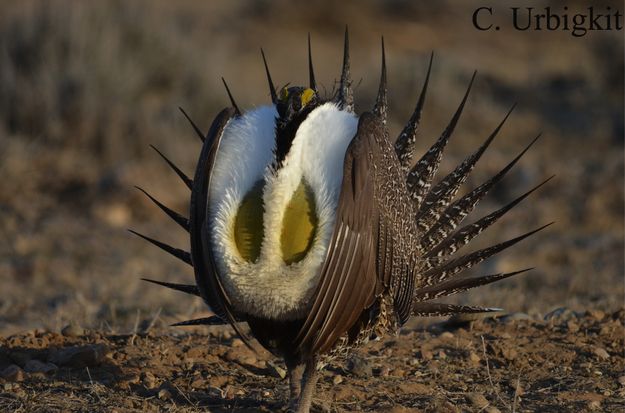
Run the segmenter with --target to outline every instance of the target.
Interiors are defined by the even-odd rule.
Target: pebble
[[[103,344],[96,344],[87,346],[63,348],[51,354],[48,361],[58,366],[65,366],[79,368],[90,367],[99,365],[104,362],[109,351],[108,347]]]
[[[172,395],[170,391],[166,389],[161,389],[158,393],[158,398],[162,400],[170,400],[172,397]]]
[[[338,375],[334,376],[332,381],[334,385],[337,385],[343,382],[343,377],[341,375]]]
[[[476,364],[480,363],[481,359],[475,352],[471,352],[469,356],[469,360],[473,363]]]
[[[454,338],[454,334],[448,331],[444,331],[440,336],[440,338],[445,339],[452,339]]]
[[[146,372],[142,374],[143,378],[142,381],[144,385],[147,389],[152,389],[157,386],[156,385],[156,380],[155,376],[151,373],[150,372]]]
[[[507,348],[507,347],[502,350],[502,355],[508,360],[514,360],[517,356],[518,355],[517,351],[513,348]]]
[[[601,320],[606,316],[605,312],[598,310],[594,309],[596,310],[590,310],[587,312],[589,316],[590,316],[595,319],[600,321]]]
[[[58,368],[55,364],[51,363],[45,363],[40,361],[36,359],[29,360],[24,366],[24,371],[30,373],[42,373],[47,374],[58,370]]]
[[[0,372],[0,377],[6,380],[11,381],[19,382],[24,380],[24,373],[22,369],[14,364],[7,367]]]
[[[598,357],[601,359],[606,360],[610,358],[610,356],[608,352],[604,349],[600,347],[596,347],[593,349],[593,353]]]
[[[494,406],[489,406],[485,408],[484,412],[487,413],[501,413],[501,411],[497,408]]]
[[[489,405],[489,401],[485,398],[485,396],[479,393],[469,393],[467,396],[468,401],[474,406],[479,409],[484,409]]]
[[[588,408],[593,411],[599,410],[601,407],[601,405],[599,401],[597,400],[593,400],[588,403]]]
[[[531,316],[525,313],[520,312],[516,312],[514,313],[507,314],[499,319],[502,320],[500,321],[507,322],[512,321],[527,320],[531,320],[532,318]]]
[[[618,381],[620,385],[625,387],[625,375],[623,375],[618,378]]]
[[[61,333],[63,336],[68,337],[75,337],[80,336],[84,334],[84,329],[79,326],[75,323],[71,323],[62,328]]]
[[[355,376],[360,377],[369,377],[373,375],[372,368],[370,364],[363,358],[354,356],[349,359],[347,366],[348,371]]]
[[[571,333],[575,333],[579,331],[580,327],[579,328],[579,324],[572,320],[571,320],[567,322],[567,328]]]

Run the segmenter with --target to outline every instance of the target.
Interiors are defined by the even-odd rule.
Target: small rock
[[[334,385],[337,385],[343,382],[343,377],[341,375],[337,375],[333,377],[333,381],[332,379]]]
[[[354,356],[348,361],[347,368],[352,375],[359,377],[369,377],[373,375],[371,365],[367,361],[360,357],[356,357]]]
[[[95,344],[86,346],[63,348],[52,354],[50,356],[48,361],[56,365],[78,368],[90,367],[99,365],[104,362],[109,351],[108,347],[103,344]]]
[[[172,397],[171,393],[169,390],[165,389],[161,389],[158,393],[158,398],[162,400],[170,400]]]
[[[505,314],[507,315],[501,317],[500,320],[504,322],[514,321],[527,320],[531,320],[532,318],[531,316],[525,313],[519,312],[514,312],[516,313]]]
[[[422,349],[421,352],[421,357],[425,360],[431,360],[433,357],[433,352],[427,349]]]
[[[242,347],[244,344],[242,340],[238,338],[236,338],[232,340],[231,345],[233,347]]]
[[[474,364],[476,364],[480,363],[481,359],[475,352],[471,352],[469,356],[469,360]]]
[[[62,328],[61,333],[63,336],[68,337],[75,337],[80,336],[84,334],[84,329],[79,326],[75,323],[71,323]]]
[[[567,323],[567,328],[571,333],[575,333],[579,331],[579,324],[572,320],[569,320]]]
[[[618,378],[618,381],[620,385],[625,387],[625,375],[623,375]]]
[[[596,347],[593,349],[593,353],[598,357],[603,360],[606,360],[610,358],[610,356],[608,352],[604,349],[600,347]]]
[[[469,393],[467,396],[468,401],[474,406],[479,409],[484,409],[489,405],[489,401],[482,394],[478,393]]]
[[[59,368],[55,364],[51,363],[45,363],[40,361],[36,359],[32,359],[26,363],[24,367],[24,371],[31,373],[42,373],[47,374],[55,371]]]
[[[453,339],[454,337],[453,333],[449,332],[450,331],[445,331],[439,336],[443,339]]]
[[[142,374],[143,378],[142,381],[144,385],[147,389],[152,389],[157,386],[156,385],[156,378],[153,374],[149,372],[146,372]]]
[[[497,408],[494,406],[489,406],[485,408],[484,412],[487,413],[501,413],[501,411]]]
[[[568,308],[564,307],[560,307],[553,310],[545,315],[544,318],[545,321],[549,321],[554,319],[563,317],[567,315],[571,314],[571,312]]]
[[[604,317],[605,319],[605,312],[596,309],[594,310],[589,310],[587,314],[596,320],[603,320]]]
[[[205,380],[201,378],[199,378],[192,381],[191,386],[194,389],[199,389],[203,388],[205,384]]]
[[[7,367],[0,372],[0,376],[6,380],[10,381],[19,382],[24,380],[24,373],[22,369],[14,364]]]
[[[588,403],[588,408],[593,411],[599,410],[601,407],[601,405],[599,401],[597,400],[593,400]]]
[[[517,352],[514,348],[509,348],[507,347],[502,350],[502,355],[508,360],[513,360],[517,357],[518,353]]]
[[[379,371],[379,376],[384,377],[385,377],[389,376],[391,371],[389,367],[385,365]]]
[[[437,356],[438,358],[443,360],[447,358],[446,353],[445,354],[444,350],[440,350],[437,352]]]
[[[266,363],[269,371],[272,376],[282,379],[286,378],[287,372],[282,368],[271,361],[269,361]]]

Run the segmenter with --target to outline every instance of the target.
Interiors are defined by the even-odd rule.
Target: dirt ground
[[[316,409],[335,411],[563,411],[623,411],[623,333],[625,292],[624,115],[624,32],[595,30],[580,38],[563,31],[514,31],[506,24],[504,7],[496,6],[500,32],[481,32],[472,27],[471,15],[484,1],[305,1],[301,0],[151,1],[0,0],[0,411],[279,411],[285,404],[286,384],[269,355],[249,353],[228,329],[173,330],[168,324],[207,315],[203,301],[142,282],[141,277],[184,283],[192,281],[191,269],[125,231],[128,227],[181,248],[188,248],[189,237],[133,187],[138,184],[165,204],[185,215],[190,194],[148,145],[154,144],[190,175],[198,158],[199,142],[177,108],[182,105],[203,129],[228,102],[220,78],[224,75],[243,110],[270,102],[259,47],[265,49],[276,85],[307,83],[306,37],[311,34],[317,81],[322,90],[332,91],[340,71],[344,25],[349,24],[357,112],[370,109],[377,90],[380,61],[380,35],[384,35],[388,68],[390,134],[396,136],[413,110],[433,50],[436,56],[416,146],[421,154],[436,140],[453,114],[474,70],[479,71],[467,104],[442,161],[440,179],[485,140],[515,101],[516,109],[461,190],[462,196],[498,171],[541,131],[543,136],[466,221],[475,222],[553,174],[557,176],[477,238],[471,250],[491,245],[555,220],[555,225],[477,267],[475,275],[536,267],[528,273],[451,298],[450,303],[503,307],[512,317],[453,326],[443,319],[413,321],[398,338],[372,344],[356,353],[357,359],[330,366],[320,382]],[[524,4],[561,10],[559,1],[533,0]],[[569,13],[587,11],[586,1],[568,1]],[[622,1],[605,1],[613,10],[622,9]]]
[[[490,319],[436,323],[426,328],[403,329],[398,336],[370,343],[344,360],[334,362],[326,368],[319,382],[313,411],[324,412],[370,411],[375,412],[582,412],[587,411],[616,412],[625,410],[625,360],[623,352],[625,312],[607,314],[600,311],[577,313],[561,309],[537,320],[521,313]],[[0,404],[5,412],[51,412],[74,411],[89,412],[164,411],[187,412],[276,412],[285,410],[288,387],[281,362],[264,351],[252,352],[233,336],[229,328],[211,327],[202,332],[185,333],[157,330],[128,335],[108,335],[96,331],[82,332],[75,326],[64,329],[64,334],[38,331],[0,339]]]

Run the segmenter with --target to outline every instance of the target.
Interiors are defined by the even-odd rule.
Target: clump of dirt
[[[456,319],[416,329],[403,329],[398,336],[371,343],[353,353],[348,359],[334,362],[325,369],[319,382],[313,411],[334,412],[353,411],[397,412],[524,411],[622,411],[625,407],[624,310],[609,314],[597,310],[580,313],[559,309],[539,319],[521,313],[511,314],[495,319],[468,320]],[[151,411],[272,412],[285,410],[287,393],[284,365],[265,351],[252,352],[226,327],[211,327],[202,332],[177,335],[155,330],[143,334],[111,335],[69,327],[58,333],[37,331],[0,339],[0,411],[85,411],[94,412]]]

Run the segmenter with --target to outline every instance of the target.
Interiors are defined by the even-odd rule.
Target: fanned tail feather
[[[171,327],[186,326],[192,326],[205,325],[209,326],[220,325],[227,325],[228,323],[219,317],[215,315],[210,317],[188,320],[172,324]]]
[[[190,253],[181,249],[176,248],[162,242],[146,236],[133,230],[128,229],[129,232],[140,237],[156,246],[161,249],[177,258],[193,267]]]
[[[427,252],[427,246],[432,246],[436,245],[448,237],[463,220],[474,208],[477,204],[490,190],[495,184],[499,182],[537,140],[540,136],[539,134],[535,139],[530,142],[523,151],[516,156],[513,160],[495,175],[466,195],[455,201],[446,208],[441,217],[421,238],[426,247],[422,250]]]
[[[201,132],[199,128],[186,112],[182,107],[179,107],[179,109],[191,125],[194,130],[202,142],[204,142],[205,138],[205,134]]]
[[[449,174],[429,191],[417,214],[417,226],[421,232],[427,232],[431,227],[440,217],[442,212],[456,195],[460,187],[465,181],[485,151],[495,138],[515,107],[513,105],[501,122],[486,140],[474,153],[469,156]]]
[[[193,180],[188,177],[171,161],[159,150],[155,147],[155,146],[151,145],[149,146],[158,153],[161,157],[168,165],[180,178],[190,190],[192,189],[193,185]]]
[[[134,187],[143,193],[155,204],[164,212],[184,229],[188,232],[189,230],[189,220],[185,217],[172,210],[160,202],[139,186]]]
[[[145,278],[141,278],[142,280],[168,288],[176,290],[187,294],[194,295],[200,297],[200,292],[196,285],[179,284],[175,283],[166,282],[155,280]]]
[[[416,138],[416,134],[419,124],[429,82],[433,59],[434,55],[432,51],[426,76],[416,107],[407,124],[402,131],[396,141],[394,147],[402,169],[404,173],[408,173],[410,169],[414,153]]]
[[[503,207],[485,216],[474,223],[465,226],[426,253],[425,257],[431,257],[435,256],[440,257],[452,254],[465,245],[491,225],[531,194],[553,178],[552,176],[525,193],[515,199]],[[422,245],[422,248],[433,247],[430,245]]]
[[[441,265],[431,269],[423,273],[423,279],[419,285],[424,287],[436,284],[441,282],[462,271],[466,270],[509,247],[540,231],[554,223],[550,223],[536,229],[514,238],[497,244],[493,246],[476,251],[448,261]]]
[[[523,273],[534,268],[529,268],[513,272],[493,274],[476,277],[457,277],[441,283],[426,287],[417,289],[414,298],[419,301],[425,301],[455,294],[474,288],[491,283]]]
[[[453,132],[461,115],[477,72],[474,72],[464,96],[459,106],[450,122],[439,138],[434,144],[423,156],[416,164],[409,173],[407,179],[407,184],[408,190],[415,205],[415,210],[419,210],[424,197],[429,190],[434,176],[436,173],[442,157],[443,151]]]
[[[413,305],[413,315],[420,316],[441,316],[462,313],[479,313],[500,312],[504,310],[499,308],[473,306],[459,305],[439,303],[418,302]]]

